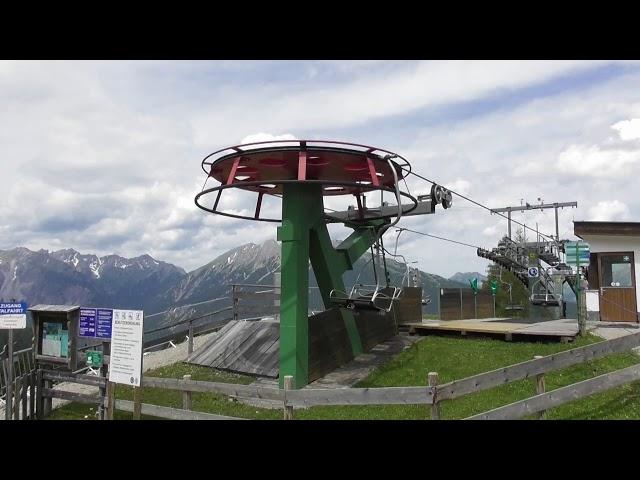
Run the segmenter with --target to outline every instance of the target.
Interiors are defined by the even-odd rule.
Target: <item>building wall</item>
[[[584,241],[589,243],[591,253],[621,252],[626,251],[634,251],[636,295],[637,303],[640,303],[640,236],[621,236],[599,235],[582,235]]]

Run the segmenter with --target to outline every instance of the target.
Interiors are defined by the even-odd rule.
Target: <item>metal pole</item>
[[[581,292],[580,271],[580,264],[578,243],[577,241],[575,245],[576,255],[576,285],[577,303],[576,301],[577,309],[577,317],[578,321],[579,333],[582,337],[586,332],[586,323],[582,317],[582,310],[581,306],[582,300]]]
[[[474,318],[476,319],[478,318],[477,313],[477,295],[474,291]]]
[[[554,204],[555,216],[555,220],[556,236],[556,240],[560,241],[559,240],[559,233],[558,214],[558,204],[556,203]]]
[[[509,208],[508,211],[508,236],[510,240],[512,238],[511,229],[511,208]]]
[[[13,404],[13,329],[8,329],[8,360],[7,369],[6,390],[5,413],[5,420],[12,420]]]

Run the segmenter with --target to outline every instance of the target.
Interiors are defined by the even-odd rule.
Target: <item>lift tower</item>
[[[238,145],[219,150],[205,157],[201,166],[207,177],[203,189],[195,198],[196,205],[205,211],[239,219],[280,223],[276,236],[281,243],[280,349],[280,366],[279,375],[281,387],[285,376],[290,375],[294,377],[294,388],[300,388],[308,384],[309,362],[308,296],[309,263],[312,265],[326,310],[337,307],[332,293],[345,290],[342,277],[371,246],[378,242],[384,231],[404,216],[435,213],[436,203],[448,208],[451,204],[451,192],[434,184],[432,194],[419,200],[400,188],[399,181],[412,172],[409,162],[399,155],[380,148],[344,142],[313,140],[285,140]],[[338,306],[354,357],[363,351],[362,341],[354,318],[355,300],[361,304],[364,299],[360,296]],[[222,193],[231,189],[238,189],[255,194],[254,210],[223,209]],[[341,212],[325,212],[324,196],[353,195],[358,206]],[[343,223],[354,232],[337,247],[333,246],[327,228],[327,223]],[[366,206],[363,194],[375,191],[393,193],[397,205]],[[265,195],[281,199],[282,207],[280,217],[266,217],[261,209]],[[206,188],[209,179],[220,182],[218,186]],[[375,306],[378,289],[369,301]],[[232,195],[233,206],[238,202]]]

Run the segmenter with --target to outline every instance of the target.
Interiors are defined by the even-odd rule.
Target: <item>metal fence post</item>
[[[192,393],[191,391],[183,390],[183,409],[186,410],[192,410]],[[191,380],[191,375],[183,375],[183,380],[187,381]]]
[[[433,394],[432,398],[433,402],[431,406],[431,420],[440,420],[440,407],[439,402],[437,396],[437,386],[439,382],[438,373],[436,372],[428,372],[428,386],[431,387]]]
[[[536,375],[536,394],[539,395],[546,392],[546,387],[545,374],[541,373]],[[546,410],[543,410],[537,413],[538,419],[546,419]],[[543,356],[534,356],[534,359],[538,359],[543,358]]]
[[[284,397],[283,404],[284,416],[284,420],[294,420],[293,410],[293,405],[288,405],[287,400],[287,392],[293,389],[293,376],[288,375],[284,377]]]

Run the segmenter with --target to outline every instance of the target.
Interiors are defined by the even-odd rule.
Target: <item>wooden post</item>
[[[36,375],[36,419],[41,420],[45,418],[44,411],[43,387],[42,370],[38,368]]]
[[[284,415],[284,420],[294,420],[293,410],[293,406],[287,405],[287,391],[292,390],[293,388],[293,376],[289,375],[284,377],[284,399],[283,403]]]
[[[8,346],[7,367],[5,373],[6,392],[5,399],[5,420],[12,420],[14,391],[13,393],[14,386],[13,379],[14,375],[13,370],[14,370],[13,355],[13,329],[8,329]]]
[[[438,373],[436,372],[428,372],[428,386],[432,388],[433,392],[433,402],[431,406],[431,420],[440,420],[440,406],[438,402],[437,395],[437,386],[439,382]]]
[[[105,420],[113,420],[114,416],[115,406],[115,390],[116,384],[113,382],[107,382],[107,408]]]
[[[100,377],[107,379],[108,377],[108,365],[105,356],[110,354],[110,342],[102,342],[103,363],[100,368]],[[99,410],[100,420],[105,420],[105,408],[104,403],[99,406]],[[107,395],[106,387],[99,387],[99,393],[100,397],[105,398]]]
[[[13,394],[13,403],[12,407],[13,411],[13,420],[20,420],[20,409],[21,387],[21,377],[16,377],[14,383],[13,382],[14,387]]]
[[[233,320],[238,320],[238,300],[236,297],[236,285],[232,285],[232,303],[233,307],[232,312]]]
[[[22,392],[21,396],[22,402],[22,415],[21,420],[28,420],[28,400],[27,393],[29,389],[29,381],[30,375],[25,373],[22,377]]]
[[[29,407],[30,409],[30,413],[29,418],[32,420],[36,419],[36,411],[35,407],[36,395],[36,372],[35,370],[30,373],[30,403]]]
[[[193,339],[193,326],[192,321],[189,322],[188,339],[188,355],[191,355],[193,352],[193,344],[194,340]]]
[[[537,395],[545,393],[546,389],[545,374],[541,372],[541,374],[536,375],[536,393]],[[544,410],[537,413],[538,419],[546,419],[546,410]],[[542,356],[534,356],[534,359],[538,359],[543,358]]]
[[[183,391],[183,409],[186,410],[192,410],[192,392],[190,391],[185,391],[187,390]],[[191,380],[191,375],[183,375],[183,380]]]
[[[43,404],[44,402],[44,415],[45,417],[49,416],[52,410],[52,397],[44,397]],[[44,388],[48,389],[52,389],[53,387],[53,382],[49,380],[43,380],[43,382]]]
[[[140,420],[141,418],[142,391],[142,383],[140,387],[134,386],[134,401],[133,416],[133,420]]]

